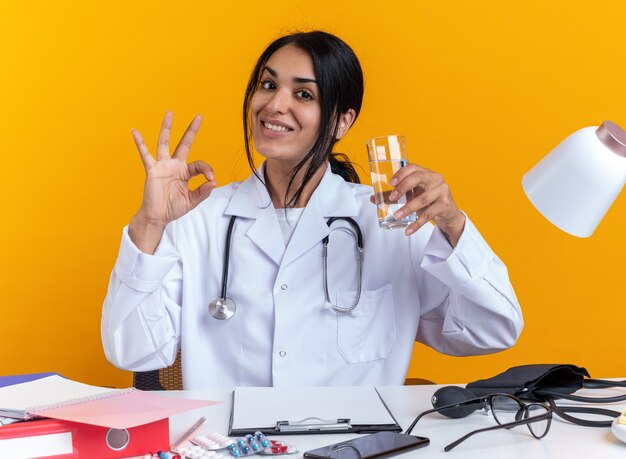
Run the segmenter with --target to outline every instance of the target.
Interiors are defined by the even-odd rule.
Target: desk
[[[540,441],[531,436],[526,427],[520,426],[508,431],[504,429],[477,434],[448,453],[443,452],[443,447],[472,430],[493,425],[493,418],[478,412],[462,419],[449,419],[437,414],[428,415],[421,419],[414,429],[413,434],[430,438],[431,444],[425,448],[396,456],[400,458],[460,457],[468,459],[491,457],[512,459],[547,458],[626,458],[626,445],[618,441],[607,428],[594,428],[578,426],[567,423],[554,415],[550,432]],[[212,400],[224,402],[171,417],[170,430],[171,438],[175,439],[203,414],[208,418],[199,434],[215,432],[227,434],[232,397],[232,390],[215,390],[201,391],[170,391],[162,393],[170,396]],[[380,393],[401,426],[406,429],[417,414],[431,407],[430,396],[441,386],[433,385],[418,386],[379,387]],[[304,451],[356,437],[356,434],[316,434],[312,435],[294,435],[276,437],[296,446],[301,453],[284,457],[288,459],[300,459]],[[622,403],[601,406],[619,411],[626,406]],[[598,391],[580,391],[581,394],[596,396]],[[611,395],[616,395],[616,391],[624,392],[623,388],[609,391]]]

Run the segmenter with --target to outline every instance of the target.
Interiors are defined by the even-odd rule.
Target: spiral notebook
[[[24,419],[44,417],[115,428],[128,428],[153,422],[181,412],[217,403],[212,401],[175,398],[131,388],[123,389],[113,389],[85,384],[54,375],[36,380],[0,388],[0,416]]]

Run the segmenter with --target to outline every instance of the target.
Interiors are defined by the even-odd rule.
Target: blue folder
[[[49,376],[58,375],[58,373],[52,372],[44,372],[46,373],[41,373],[18,375],[4,376],[0,376],[0,387],[4,387],[36,380]]]

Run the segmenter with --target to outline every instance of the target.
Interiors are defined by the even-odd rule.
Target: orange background
[[[267,43],[285,32],[321,28],[343,37],[359,55],[366,75],[366,95],[360,119],[339,147],[366,169],[365,139],[394,132],[406,135],[411,160],[444,174],[460,207],[467,212],[508,267],[525,316],[526,327],[515,348],[492,356],[453,359],[416,344],[409,376],[428,378],[440,383],[466,381],[490,376],[513,365],[535,362],[573,363],[587,367],[593,377],[626,376],[621,325],[626,322],[624,279],[626,196],[620,196],[591,239],[576,239],[551,226],[532,208],[521,188],[521,176],[572,131],[609,119],[626,127],[626,64],[623,58],[626,3],[619,1],[556,0],[427,2],[423,1],[319,1],[277,0],[271,2],[113,1],[7,2],[0,17],[0,125],[4,134],[0,187],[2,262],[0,281],[2,320],[1,374],[54,371],[86,383],[116,386],[130,386],[130,374],[108,365],[102,351],[99,330],[101,307],[122,230],[140,204],[144,173],[130,134],[131,127],[139,129],[153,150],[163,113],[170,108],[176,117],[173,136],[178,138],[195,113],[202,113],[205,121],[190,158],[209,161],[222,185],[249,175],[243,149],[240,114],[244,87],[255,60]]]

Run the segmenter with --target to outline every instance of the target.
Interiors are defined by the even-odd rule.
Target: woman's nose
[[[286,113],[289,109],[289,105],[290,95],[288,91],[276,90],[272,95],[266,107],[271,111],[277,113]]]

